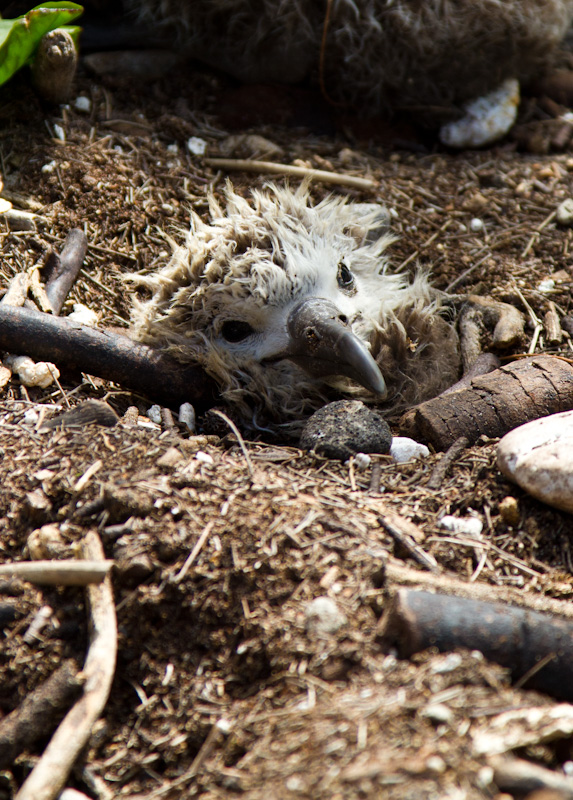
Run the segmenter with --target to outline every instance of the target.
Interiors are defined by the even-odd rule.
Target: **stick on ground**
[[[98,330],[40,312],[0,304],[0,349],[19,354],[25,354],[39,360],[48,360],[57,364],[60,368],[85,372],[120,384],[125,388],[166,404],[188,402],[203,410],[214,403],[215,393],[214,385],[199,366],[180,364],[163,353],[108,330]]]
[[[89,739],[94,724],[99,717],[107,701],[115,669],[117,650],[117,624],[110,578],[106,577],[103,583],[89,586],[86,591],[90,617],[90,644],[83,670],[86,681],[83,695],[64,718],[48,745],[41,758],[16,795],[15,800],[56,800],[67,780],[76,758]],[[105,560],[100,540],[96,532],[88,532],[84,542],[84,557],[88,560]]]
[[[481,651],[485,657],[509,669],[514,681],[529,673],[527,688],[535,688],[558,698],[569,701],[573,699],[573,625],[570,621],[500,603],[493,603],[422,591],[400,589],[396,593],[380,623],[378,638],[384,647],[396,647],[400,656],[406,658],[429,647],[436,647],[441,653],[460,648]],[[541,660],[546,661],[540,670],[534,669]]]
[[[573,408],[573,365],[566,360],[558,357],[540,355],[515,361],[499,369],[471,380],[470,387],[441,395],[417,406],[406,413],[399,424],[405,434],[430,443],[438,450],[446,450],[458,439],[464,435],[472,445],[482,434],[491,437],[500,437],[512,429],[532,420]]]
[[[79,273],[87,252],[87,239],[82,229],[73,229],[68,233],[61,252],[59,256],[53,249],[49,254],[43,270],[46,276],[45,281],[45,290],[54,314],[59,315],[67,296]]]

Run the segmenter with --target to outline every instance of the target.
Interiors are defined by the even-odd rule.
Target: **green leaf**
[[[47,2],[34,8],[24,15],[15,19],[0,20],[0,84],[4,83],[19,69],[30,61],[42,37],[51,30],[64,26],[79,16],[83,11],[83,7],[73,2]]]

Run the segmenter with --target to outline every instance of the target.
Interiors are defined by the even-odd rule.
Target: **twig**
[[[543,796],[549,798],[559,798],[559,800],[573,800],[573,779],[569,776],[523,759],[500,757],[495,757],[489,760],[494,770],[494,782],[498,789],[504,792],[510,792],[512,796],[516,795],[532,797],[539,789],[539,798],[541,799],[543,789],[547,790],[547,795],[543,791]]]
[[[415,540],[414,536],[410,530],[417,527],[411,521],[400,518],[397,514],[390,514],[385,516],[379,515],[378,521],[391,537],[410,554],[416,562],[433,573],[437,573],[441,572],[438,564],[434,557],[427,553],[423,549]]]
[[[60,254],[52,250],[48,256],[44,269],[46,275],[45,290],[54,314],[59,315],[66,298],[78,275],[86,255],[88,243],[84,232],[80,229],[72,229],[67,236]]]
[[[549,214],[535,230],[523,251],[522,250],[521,257],[522,259],[526,257],[542,230],[553,220],[557,213],[557,208]]]
[[[376,190],[378,186],[377,182],[369,179],[321,170],[272,162],[221,158],[204,158],[204,164],[220,169],[250,172],[276,174],[291,177],[306,178],[328,184],[335,184],[366,191]]]
[[[18,755],[39,739],[49,735],[55,722],[77,697],[84,682],[83,676],[78,671],[77,664],[70,658],[62,664],[48,679],[28,694],[20,705],[0,721],[0,768],[11,767]]]
[[[0,577],[15,578],[39,585],[82,586],[101,583],[107,576],[113,564],[113,560],[91,561],[65,560],[40,560],[29,562],[16,562],[0,565]]]
[[[213,409],[212,412],[224,420],[231,429],[237,438],[239,444],[245,458],[251,479],[254,477],[254,468],[243,438],[235,423],[225,414],[221,411],[217,409]]]
[[[125,388],[161,402],[177,404],[187,401],[202,409],[212,404],[215,394],[214,384],[198,365],[184,365],[167,356],[162,352],[133,341],[127,337],[108,330],[99,330],[69,322],[65,319],[23,308],[17,308],[0,303],[0,349],[13,353],[27,354],[36,359],[53,361],[61,368],[85,372],[120,384]]]
[[[206,525],[192,550],[178,574],[173,578],[173,582],[177,584],[183,580],[203,547],[213,528],[215,523],[213,519]]]
[[[462,436],[457,439],[443,455],[438,463],[434,468],[426,485],[427,489],[435,490],[440,488],[450,468],[455,462],[461,454],[469,445],[469,441],[466,436]]]
[[[83,670],[86,681],[83,695],[66,716],[55,733],[39,761],[18,792],[14,800],[56,800],[64,786],[74,762],[91,735],[93,726],[100,715],[107,701],[115,669],[117,649],[117,626],[110,579],[107,577],[102,584],[88,586],[87,593],[91,631],[89,648]],[[84,557],[89,560],[105,561],[100,539],[95,532],[89,532],[85,538],[83,548]]]

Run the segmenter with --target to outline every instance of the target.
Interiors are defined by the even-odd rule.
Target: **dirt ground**
[[[438,490],[426,486],[440,455],[400,466],[377,456],[365,470],[319,459],[281,443],[248,442],[248,459],[232,434],[189,436],[184,429],[142,420],[152,402],[92,377],[63,374],[58,388],[26,390],[13,380],[0,398],[0,561],[29,559],[29,536],[44,525],[55,525],[67,555],[88,530],[98,530],[108,558],[114,558],[113,585],[119,632],[117,668],[108,704],[67,784],[94,798],[346,798],[488,798],[499,793],[473,740],[500,711],[555,703],[550,697],[510,685],[507,671],[468,651],[453,656],[429,651],[405,662],[382,650],[375,634],[393,584],[383,579],[384,564],[415,564],[395,546],[378,517],[393,511],[423,530],[421,545],[445,573],[538,597],[572,599],[571,517],[542,505],[502,478],[495,466],[495,441],[483,439],[462,453]],[[130,302],[120,276],[165,258],[169,247],[161,233],[186,226],[190,207],[204,215],[208,189],[220,190],[225,178],[186,149],[190,136],[204,139],[210,156],[228,151],[230,134],[255,132],[282,148],[274,158],[374,179],[380,188],[371,194],[339,189],[360,201],[381,201],[393,209],[394,263],[430,267],[437,286],[461,292],[483,293],[510,302],[528,314],[526,353],[534,331],[533,313],[542,320],[552,301],[563,319],[572,314],[571,230],[556,226],[554,209],[573,192],[573,152],[551,147],[553,120],[533,101],[525,104],[520,143],[512,138],[481,152],[448,153],[435,146],[431,136],[403,123],[358,125],[322,110],[309,120],[310,100],[286,91],[269,97],[263,89],[238,89],[219,76],[197,69],[146,84],[98,79],[80,70],[75,94],[90,98],[91,111],[43,106],[22,75],[2,90],[0,152],[5,198],[40,215],[36,232],[10,232],[0,220],[0,284],[37,263],[75,227],[83,228],[90,244],[84,268],[62,313],[80,301],[99,313],[101,325],[127,326]],[[13,604],[16,618],[4,626],[0,654],[0,716],[10,713],[68,657],[82,665],[89,637],[82,589],[38,588],[0,581],[0,604]],[[90,398],[106,399],[121,417],[130,405],[139,408],[141,423],[41,433],[23,417],[32,408],[47,416]],[[0,799],[13,798],[47,743],[45,736],[0,773]],[[309,602],[324,595],[337,603],[342,625],[322,638],[306,623]],[[567,736],[558,745],[534,744],[518,754],[557,771],[573,757]],[[484,526],[481,539],[445,532],[437,523],[444,514],[479,517]],[[237,172],[231,179],[245,194],[268,177]],[[40,634],[24,639],[32,621],[45,605],[53,610]],[[559,346],[547,347],[542,331],[534,351],[572,354],[568,335]],[[517,499],[518,515],[511,525],[499,510],[506,496]],[[202,535],[202,545],[188,569],[183,566]],[[380,487],[372,473],[379,464]]]

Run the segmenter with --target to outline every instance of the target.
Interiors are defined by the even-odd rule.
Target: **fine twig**
[[[340,185],[364,191],[370,191],[378,189],[378,182],[369,179],[300,166],[296,166],[272,162],[222,158],[205,158],[204,163],[217,169],[242,171],[247,172],[276,174],[288,177],[295,177],[330,184]]]
[[[225,414],[221,411],[217,409],[213,409],[212,413],[215,414],[225,421],[225,423],[229,426],[236,437],[243,453],[251,479],[254,477],[254,468],[250,457],[243,438],[235,423]]]
[[[0,565],[0,577],[16,578],[38,585],[83,586],[101,583],[109,573],[114,560],[92,561],[71,560],[42,560],[27,562],[16,562]]]
[[[82,673],[86,680],[84,694],[68,713],[58,728],[39,761],[18,792],[14,800],[54,800],[59,796],[77,757],[89,739],[94,724],[99,717],[107,701],[115,669],[117,649],[117,625],[110,578],[106,577],[103,583],[89,586],[86,591],[90,617],[90,644]],[[104,554],[100,539],[95,532],[89,532],[84,539],[83,554],[86,559],[104,561]]]
[[[72,229],[68,234],[61,252],[59,256],[53,249],[49,254],[44,267],[45,278],[45,291],[54,314],[59,315],[66,298],[78,275],[81,268],[87,252],[87,237],[81,229]]]
[[[187,558],[181,569],[173,579],[174,584],[180,583],[185,577],[207,540],[216,522],[213,520],[207,523],[191,552]]]
[[[416,531],[417,526],[409,520],[401,518],[396,514],[378,515],[378,521],[386,531],[399,546],[405,549],[408,554],[419,564],[431,572],[436,574],[441,572],[439,565],[435,558],[426,552],[416,541],[416,536],[421,539],[420,534],[423,536],[423,531]]]
[[[443,455],[440,460],[434,468],[426,485],[427,489],[435,490],[440,488],[450,468],[469,445],[468,437],[460,436]]]

